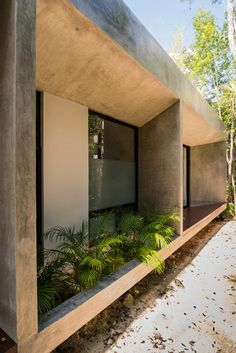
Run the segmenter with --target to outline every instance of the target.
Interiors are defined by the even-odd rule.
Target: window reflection
[[[135,191],[136,177],[135,172],[136,168],[135,157],[135,128],[121,124],[117,122],[111,121],[96,113],[90,113],[89,120],[89,205],[90,211],[94,211],[128,204],[135,203]]]

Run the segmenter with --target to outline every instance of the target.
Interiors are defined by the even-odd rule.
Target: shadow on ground
[[[136,285],[81,329],[55,350],[55,353],[103,353],[123,334],[136,318],[140,316],[146,309],[153,307],[155,301],[174,290],[173,286],[169,284],[174,281],[175,285],[181,287],[182,283],[177,278],[180,272],[188,266],[210,240],[221,228],[227,222],[215,220],[200,232],[167,260],[165,272],[161,275],[157,275],[156,273],[152,273]]]

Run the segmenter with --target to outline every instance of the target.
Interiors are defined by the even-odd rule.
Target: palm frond
[[[160,249],[165,248],[168,244],[168,243],[165,237],[159,233],[154,233],[154,235],[157,247]]]
[[[108,252],[113,248],[117,246],[122,244],[122,236],[121,236],[117,234],[112,235],[114,236],[109,236],[102,239],[100,241],[97,245],[96,243],[96,249],[102,253],[104,253]]]
[[[87,256],[82,260],[81,264],[83,265],[87,265],[93,269],[97,270],[100,274],[101,273],[105,266],[104,262],[100,259],[93,257],[89,255]]]
[[[59,297],[60,284],[58,278],[58,272],[61,265],[60,261],[55,260],[38,269],[37,279],[38,287],[38,310],[39,318],[48,313],[55,305],[56,301]]]
[[[142,216],[133,214],[127,214],[121,218],[119,226],[121,233],[126,233],[128,234],[140,230],[143,225],[143,222],[144,220]]]
[[[40,285],[39,283],[38,288],[38,311],[39,319],[40,319],[55,307],[56,299],[57,297],[58,299],[58,290],[59,288],[53,282],[49,282]]]
[[[145,247],[141,247],[139,250],[138,255],[139,259],[144,262],[146,262],[148,266],[152,267],[156,272],[161,273],[163,272],[165,267],[164,262],[161,258],[157,250],[155,250],[151,248]]]
[[[82,287],[86,289],[87,288],[91,287],[97,282],[100,277],[101,274],[96,270],[94,269],[85,269],[81,272],[80,276],[80,280]]]
[[[82,225],[81,230],[77,231],[76,231],[74,227],[68,227],[56,226],[51,228],[45,232],[44,237],[50,241],[64,242],[65,241],[73,243],[78,242],[82,243],[83,245],[86,236],[85,231],[85,223],[82,223]]]
[[[166,224],[170,222],[174,222],[172,221],[178,222],[180,221],[180,217],[177,214],[173,213],[166,213],[168,214],[161,215],[157,215],[155,216],[155,220],[161,224],[165,225]]]
[[[159,231],[160,235],[161,233],[165,238],[167,242],[168,243],[172,241],[173,239],[173,237],[175,233],[175,228],[171,226],[166,225],[162,227]]]

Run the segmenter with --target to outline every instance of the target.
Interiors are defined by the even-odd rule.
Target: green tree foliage
[[[227,140],[227,144],[226,159],[228,168],[227,169],[227,174],[228,178],[227,182],[228,192],[228,207],[231,211],[228,213],[232,215],[232,208],[234,208],[234,214],[236,211],[236,190],[235,186],[236,168],[236,159],[235,153],[236,137],[236,80],[231,80],[221,87],[221,91],[222,93],[219,100],[219,104],[221,105],[222,113],[223,120],[226,126]]]
[[[188,51],[188,55],[184,50],[185,56],[184,64],[188,75],[191,80],[199,89],[202,94],[215,109],[217,109],[221,118],[221,106],[219,103],[219,99],[221,95],[220,86],[227,83],[232,72],[232,58],[229,51],[227,33],[224,27],[223,31],[219,26],[216,25],[215,20],[212,14],[201,9],[199,9],[197,15],[193,18],[194,38],[193,43]]]
[[[236,20],[235,1],[236,0],[226,0],[226,8],[227,28],[227,34],[229,42],[229,46],[232,57],[235,63],[236,63],[236,24],[235,26]],[[188,3],[190,7],[196,1],[194,0],[181,0],[181,2],[186,2]],[[212,4],[221,4],[223,0],[211,0]]]
[[[228,176],[227,180],[228,188],[228,202],[236,204],[235,189],[235,129],[236,125],[235,120],[235,90],[232,88],[235,87],[235,64],[229,47],[228,34],[228,26],[226,21],[222,29],[216,23],[213,15],[209,12],[199,9],[196,15],[193,19],[194,36],[192,45],[188,48],[183,47],[177,51],[182,54],[183,70],[209,103],[218,113],[226,127],[227,145],[227,152],[226,156],[227,164],[227,172]],[[174,61],[176,56],[172,55]],[[178,66],[180,60],[176,62]]]

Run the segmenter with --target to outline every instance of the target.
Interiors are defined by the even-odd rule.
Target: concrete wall
[[[192,147],[190,150],[190,205],[193,206],[204,204],[226,202],[226,173],[225,148],[226,150],[225,142],[219,142],[215,143],[209,144]]]
[[[36,283],[36,256],[35,195],[35,157],[36,153],[35,132],[35,6],[35,0],[9,0],[0,2],[0,139],[0,326],[14,341],[21,341],[37,332],[37,306]]]
[[[44,230],[57,225],[64,226],[74,226],[79,229],[83,220],[88,220],[88,108],[81,105],[52,95],[44,92],[43,103],[43,161],[44,195]],[[47,243],[44,244],[48,247]]]
[[[175,210],[181,217],[182,213],[183,194],[182,181],[183,165],[182,161],[183,155],[182,147],[181,104],[178,102],[172,106],[145,125],[139,129],[139,174],[138,178],[139,190],[139,206],[141,209],[144,202],[150,203],[156,208],[159,213],[164,213]],[[181,233],[181,225],[178,225],[178,232]]]

